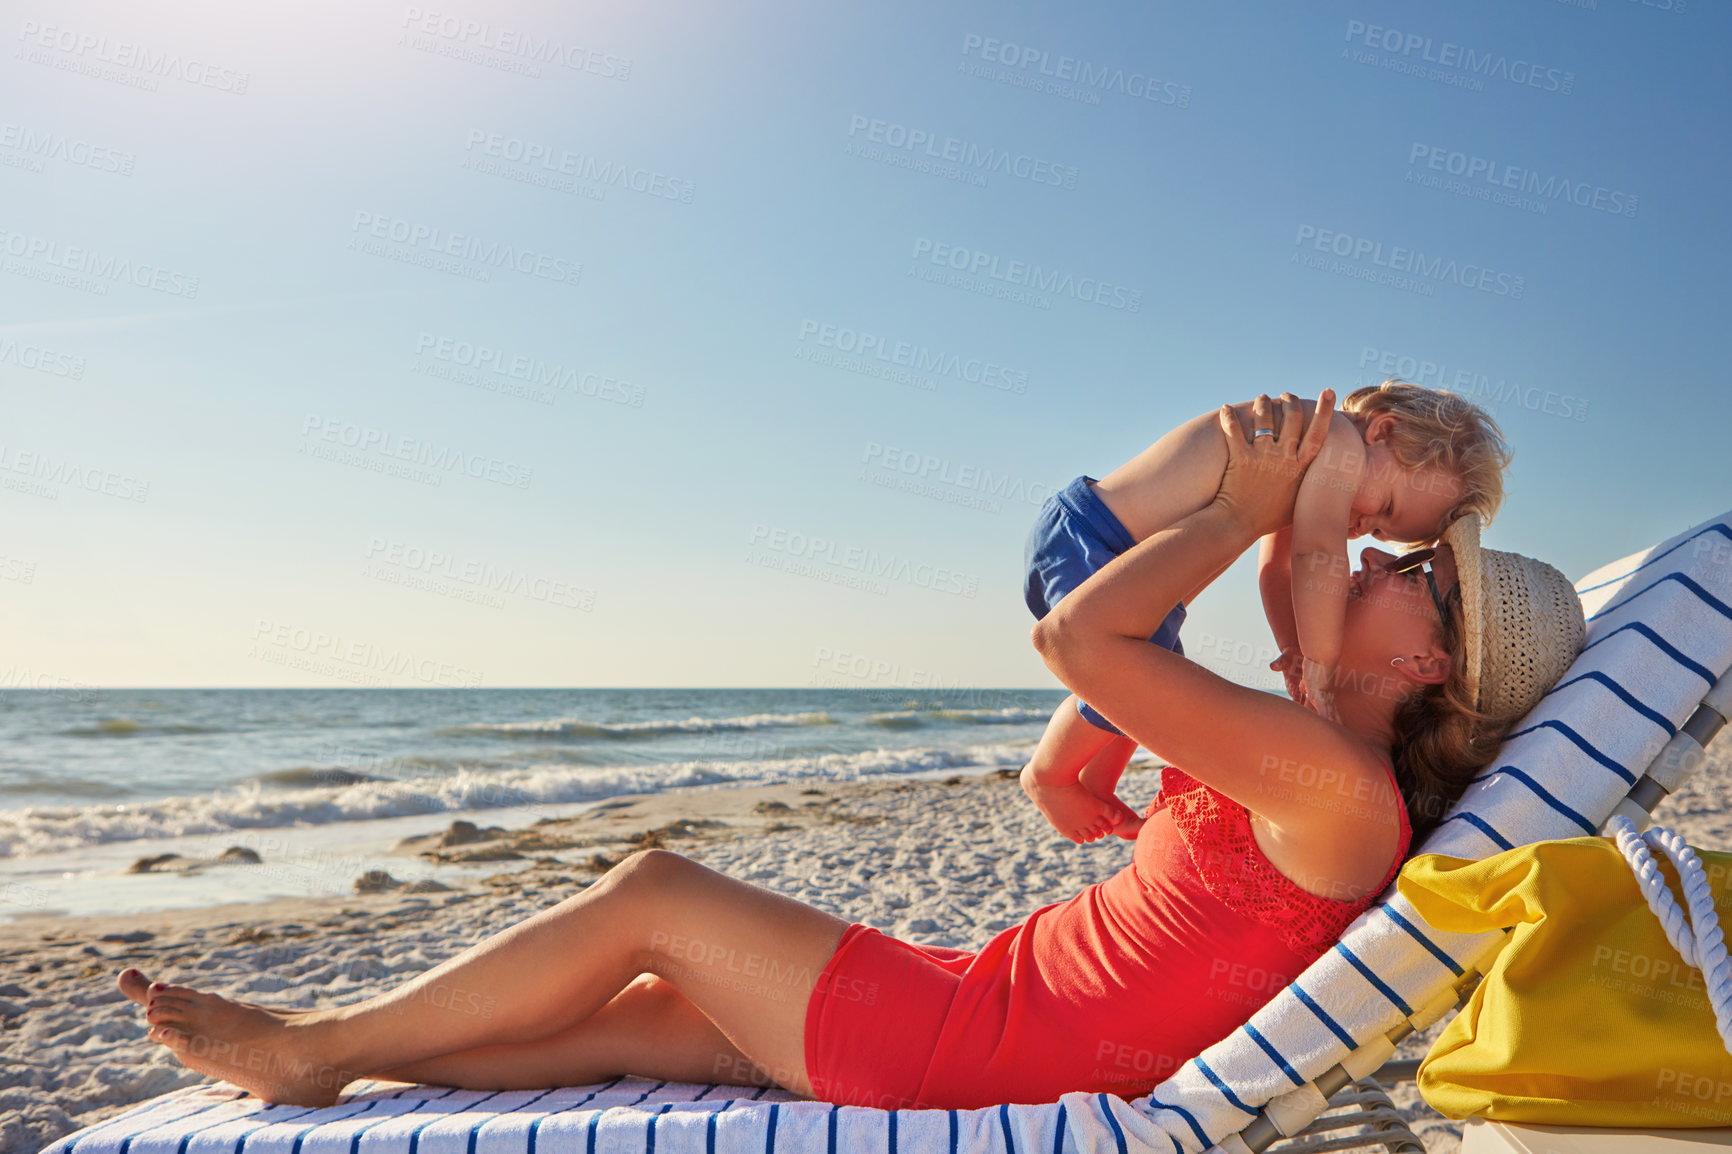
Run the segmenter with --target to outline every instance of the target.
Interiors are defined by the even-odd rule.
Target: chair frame
[[[1700,767],[1708,746],[1732,718],[1732,672],[1726,673],[1708,691],[1689,719],[1682,725],[1599,828],[1602,834],[1612,816],[1627,816],[1640,830],[1651,821],[1652,810]],[[1397,1044],[1462,1006],[1480,980],[1488,960],[1469,970],[1454,985],[1455,997],[1441,1006],[1436,1003],[1394,1027],[1383,1038],[1363,1045],[1346,1059],[1307,1084],[1325,1102],[1357,1082],[1371,1081],[1375,1085],[1411,1080],[1417,1075],[1418,1060],[1388,1061]],[[1270,1105],[1261,1110],[1255,1119],[1212,1149],[1230,1154],[1264,1154],[1277,1140],[1304,1135],[1322,1111],[1313,1109],[1307,1117],[1295,1118],[1293,1109]],[[1353,1074],[1352,1068],[1364,1069],[1373,1058],[1382,1063],[1369,1073]]]

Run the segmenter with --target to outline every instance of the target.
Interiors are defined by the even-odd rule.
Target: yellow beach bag
[[[1732,968],[1713,908],[1732,914],[1732,853],[1692,852],[1679,836],[1663,829],[1639,834],[1626,819],[1618,818],[1613,837],[1587,837],[1528,844],[1479,861],[1432,854],[1413,858],[1399,874],[1398,890],[1433,927],[1465,933],[1515,927],[1466,1006],[1446,1027],[1418,1069],[1417,1086],[1429,1105],[1448,1117],[1577,1125],[1639,1127],[1702,1127],[1732,1125]],[[1684,895],[1686,917],[1671,894]]]

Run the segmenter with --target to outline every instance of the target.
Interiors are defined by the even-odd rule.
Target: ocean
[[[458,818],[512,828],[573,814],[610,798],[676,787],[832,781],[984,772],[1023,765],[1063,690],[793,689],[437,689],[5,690],[0,703],[0,922],[26,916],[112,914],[349,892],[353,876],[378,867],[405,881],[434,876],[433,867],[388,853],[399,837],[439,830]],[[170,853],[212,859],[234,845],[258,853],[261,863],[214,865],[189,873],[127,872],[138,859]],[[440,868],[436,878],[504,872],[506,863]]]

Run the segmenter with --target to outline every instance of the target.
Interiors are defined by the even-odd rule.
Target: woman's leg
[[[482,1046],[366,1073],[381,1079],[486,1090],[526,1089],[595,1083],[626,1073],[672,1081],[761,1086],[780,1082],[787,1072],[763,1070],[745,1056],[700,1009],[670,984],[652,975],[643,975],[586,1020],[537,1041]]]
[[[795,900],[737,881],[669,852],[647,851],[627,859],[588,889],[501,932],[388,992],[346,1007],[288,1015],[180,987],[148,986],[150,1039],[164,1043],[189,1068],[224,1079],[272,1102],[328,1105],[353,1078],[484,1046],[523,1045],[561,1032],[595,1015],[640,974],[654,974],[669,983],[715,1024],[738,1051],[797,1093],[810,1093],[804,1062],[804,1017],[816,978],[834,951],[848,923]],[[132,971],[121,985],[134,997],[144,979]]]

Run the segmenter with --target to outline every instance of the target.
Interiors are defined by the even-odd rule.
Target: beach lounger
[[[1056,1103],[953,1111],[882,1111],[799,1100],[782,1092],[621,1079],[601,1086],[489,1093],[387,1083],[356,1083],[349,1098],[331,1108],[269,1107],[221,1083],[175,1091],[50,1144],[44,1154],[242,1154],[534,1154],[538,1151],[650,1154],[859,1152],[869,1154],[1203,1151],[1244,1154],[1306,1130],[1342,1089],[1398,1150],[1412,1140],[1390,1117],[1370,1076],[1388,1061],[1397,1040],[1449,1014],[1503,934],[1448,934],[1429,928],[1393,888],[1346,931],[1341,941],[1236,1031],[1181,1068],[1149,1096],[1130,1102],[1106,1094],[1072,1093]],[[1478,858],[1530,841],[1596,834],[1616,809],[1645,823],[1647,811],[1700,765],[1703,750],[1732,707],[1732,517],[1731,512],[1588,575],[1578,585],[1589,620],[1585,649],[1571,669],[1514,731],[1492,763],[1418,851]],[[1282,1146],[1315,1150],[1338,1148],[1325,1131]]]

